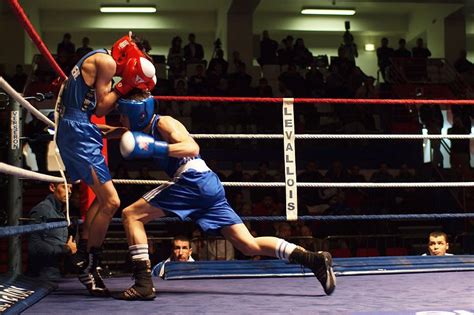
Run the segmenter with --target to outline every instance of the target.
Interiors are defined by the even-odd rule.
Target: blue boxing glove
[[[132,132],[128,131],[122,135],[120,146],[120,151],[122,155],[125,159],[140,159],[153,158],[164,159],[168,157],[168,143],[161,141],[157,141],[151,136],[147,134],[140,132]]]

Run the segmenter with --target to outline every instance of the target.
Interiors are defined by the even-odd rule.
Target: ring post
[[[13,166],[22,167],[22,158],[21,154],[22,150],[21,143],[22,126],[23,122],[22,115],[22,109],[18,102],[15,100],[10,99],[10,136],[8,156],[8,163]],[[9,175],[8,182],[8,226],[17,226],[22,213],[22,184],[18,176]],[[9,237],[9,271],[14,274],[21,274],[21,253],[22,247],[20,235]]]

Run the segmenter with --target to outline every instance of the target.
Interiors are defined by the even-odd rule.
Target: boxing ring
[[[315,279],[307,269],[280,261],[259,261],[171,263],[166,266],[165,279],[153,278],[158,297],[153,301],[121,301],[110,298],[91,298],[76,278],[67,278],[55,283],[21,276],[21,244],[19,236],[44,230],[67,227],[68,221],[20,225],[21,206],[21,179],[63,183],[64,179],[21,169],[21,105],[50,127],[54,127],[54,123],[40,113],[0,77],[0,86],[13,100],[11,110],[11,148],[9,164],[0,162],[0,172],[9,175],[9,227],[0,227],[0,237],[9,237],[9,273],[0,275],[0,312],[7,314],[66,314],[74,313],[89,314],[117,313],[122,314],[147,314],[151,312],[164,314],[348,314],[474,314],[474,257],[469,255],[438,257],[416,257],[334,258],[334,266],[337,277],[337,289],[333,295],[326,296]],[[341,221],[354,222],[385,221],[461,220],[474,218],[474,213],[468,212],[359,215],[299,215],[297,207],[297,188],[408,188],[474,187],[474,182],[344,183],[302,183],[296,181],[295,140],[388,139],[408,140],[413,139],[473,139],[474,135],[444,135],[402,134],[396,135],[366,134],[294,134],[293,105],[298,103],[325,104],[419,105],[423,104],[474,105],[473,100],[437,100],[327,99],[187,97],[161,96],[155,98],[161,101],[224,102],[233,103],[270,103],[282,105],[283,134],[192,134],[197,139],[284,140],[285,182],[223,182],[225,187],[275,187],[286,188],[286,216],[261,216],[243,217],[244,221],[317,221],[332,222]],[[9,0],[24,28],[61,77],[66,78],[32,27],[17,0]],[[111,291],[119,291],[128,287],[132,281],[129,277],[105,278],[106,283]],[[116,185],[157,185],[167,181],[114,179]],[[177,218],[163,218],[155,221],[162,223],[177,222]]]

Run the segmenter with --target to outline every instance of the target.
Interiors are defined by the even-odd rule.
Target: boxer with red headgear
[[[130,35],[124,37],[115,43],[111,54],[105,49],[95,50],[83,56],[73,68],[65,84],[60,105],[60,117],[57,129],[57,143],[63,161],[69,176],[73,181],[82,180],[94,191],[96,198],[89,209],[83,227],[77,253],[74,262],[80,273],[79,278],[92,295],[109,295],[97,269],[100,257],[101,247],[110,222],[120,203],[117,192],[111,180],[110,173],[102,153],[102,137],[104,133],[109,137],[120,136],[123,129],[96,125],[90,121],[91,115],[104,116],[114,109],[118,99],[135,88],[141,90],[151,90],[155,84],[154,78],[155,70],[152,64],[141,50],[138,40]],[[123,79],[112,89],[112,78],[118,74]]]

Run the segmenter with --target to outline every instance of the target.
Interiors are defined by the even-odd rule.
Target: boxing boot
[[[122,300],[151,300],[155,299],[156,295],[154,290],[153,283],[151,276],[151,265],[150,260],[133,260],[133,276],[135,279],[135,284],[131,287],[124,291],[114,296],[114,298]]]

